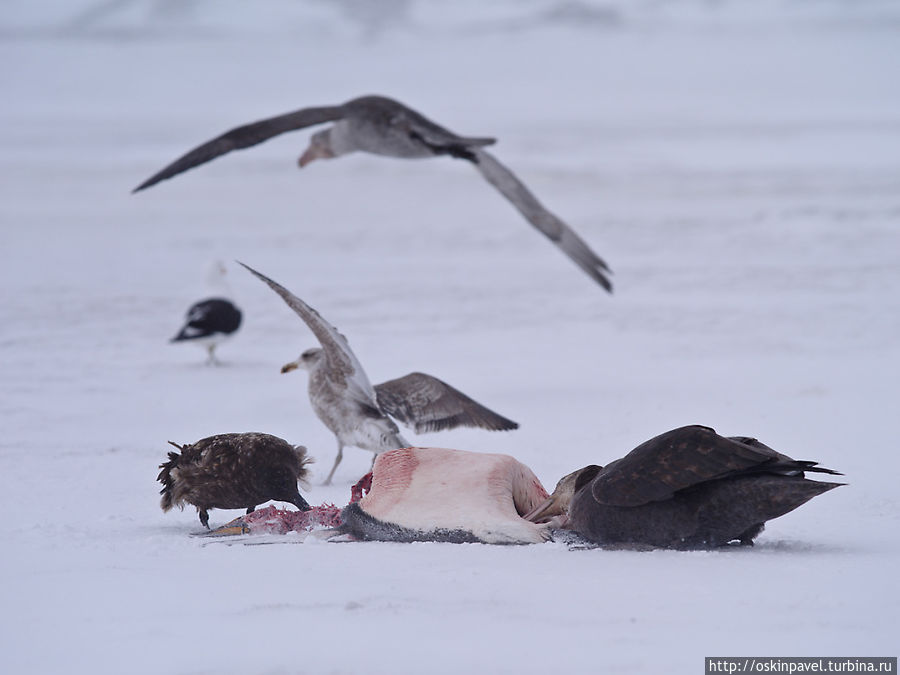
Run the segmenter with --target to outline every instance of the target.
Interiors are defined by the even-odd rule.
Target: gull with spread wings
[[[304,321],[319,341],[321,348],[307,349],[297,360],[283,366],[282,373],[303,367],[309,371],[308,392],[313,411],[337,438],[338,450],[335,462],[325,482],[329,485],[341,460],[344,446],[354,446],[373,452],[376,456],[385,451],[410,446],[391,417],[414,429],[416,433],[454,428],[459,426],[478,427],[490,430],[509,430],[518,428],[518,424],[497,414],[435,377],[417,372],[373,386],[345,337],[315,310],[279,284],[246,265],[240,264],[274,290]]]
[[[573,229],[547,209],[513,173],[483,148],[494,143],[495,139],[460,136],[440,126],[400,102],[382,96],[364,96],[336,106],[311,107],[237,127],[193,149],[158,172],[137,187],[135,193],[234,150],[254,146],[280,134],[328,122],[335,122],[332,126],[314,133],[309,146],[299,159],[301,168],[316,159],[332,158],[358,151],[386,156],[411,159],[446,155],[471,162],[488,182],[495,188],[539,231],[547,237],[580,268],[605,289],[611,292],[610,268]]]

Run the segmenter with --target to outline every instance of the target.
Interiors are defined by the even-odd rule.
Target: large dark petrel
[[[843,484],[809,480],[804,475],[806,471],[840,475],[809,461],[792,459],[749,437],[724,437],[707,427],[694,425],[672,430],[643,443],[624,457],[603,467],[590,465],[562,478],[550,498],[524,518],[537,522],[559,517],[562,525],[599,544],[640,544],[672,548],[710,548],[736,541],[749,545],[763,529],[765,522],[790,512],[816,496]]]
[[[544,206],[518,178],[483,147],[494,143],[495,139],[458,136],[396,100],[380,96],[363,96],[335,106],[311,107],[237,127],[193,149],[164,168],[137,187],[135,193],[234,150],[254,146],[280,134],[328,122],[334,122],[333,126],[314,133],[308,148],[298,160],[301,167],[316,159],[332,158],[358,151],[399,158],[428,158],[446,155],[470,161],[492,185],[536,228],[547,237],[578,266],[608,291],[612,290],[609,267],[574,230]]]

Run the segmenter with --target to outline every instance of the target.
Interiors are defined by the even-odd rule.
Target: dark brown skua
[[[305,511],[311,507],[299,493],[297,483],[306,479],[308,470],[305,466],[312,461],[303,446],[294,446],[280,438],[268,434],[252,432],[221,434],[202,439],[193,444],[183,446],[169,442],[181,452],[168,452],[169,460],[161,465],[157,480],[163,484],[161,506],[165,512],[176,506],[183,508],[185,502],[197,508],[201,523],[208,528],[208,511],[213,508],[226,509],[245,508],[249,514],[260,504],[270,500],[288,502]]]

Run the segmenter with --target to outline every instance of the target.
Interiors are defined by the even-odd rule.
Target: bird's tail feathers
[[[297,479],[305,488],[309,488],[309,472],[308,465],[315,462],[315,459],[309,455],[306,447],[301,445],[294,446],[294,451],[297,463]]]
[[[843,473],[827,468],[818,466],[816,462],[806,461],[799,462],[804,465],[803,471],[808,472],[813,472],[829,474],[834,475],[844,475]]]
[[[492,145],[496,143],[496,138],[486,137],[461,137],[460,139],[464,145],[469,146],[482,147]]]
[[[181,457],[179,453],[170,451],[168,454],[169,461],[159,465],[160,471],[157,478],[158,481],[164,485],[160,492],[161,497],[160,506],[165,513],[176,505],[175,485],[177,478],[177,471]]]

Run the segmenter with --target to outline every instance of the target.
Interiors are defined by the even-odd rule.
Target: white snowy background
[[[464,1],[6,0],[0,13],[0,431],[3,541],[0,670],[4,673],[702,673],[704,655],[896,655],[900,622],[898,456],[900,327],[900,4],[886,1]],[[522,425],[505,435],[466,430],[416,437],[421,444],[513,454],[552,488],[559,476],[589,463],[606,463],[662,431],[692,422],[758,438],[784,452],[843,471],[849,484],[770,524],[754,548],[711,552],[570,551],[560,544],[513,547],[435,544],[228,545],[190,536],[201,529],[194,510],[162,514],[154,478],[169,446],[228,431],[262,430],[308,446],[318,461],[308,501],[343,504],[372,455],[350,448],[331,488],[319,486],[334,457],[335,440],[309,410],[305,373],[281,376],[279,366],[316,342],[277,296],[234,264],[239,258],[289,287],[345,333],[375,383],[418,369],[437,375]],[[189,148],[235,125],[308,105],[337,103],[368,92],[394,96],[461,134],[498,136],[497,153],[615,269],[616,292],[609,297],[542,238],[463,161],[392,161],[363,155],[295,168],[310,131],[285,135],[132,196],[131,188]],[[220,352],[223,367],[205,368],[201,350],[169,344],[216,257],[225,260],[246,325]],[[240,512],[212,511],[211,525],[222,524]]]

